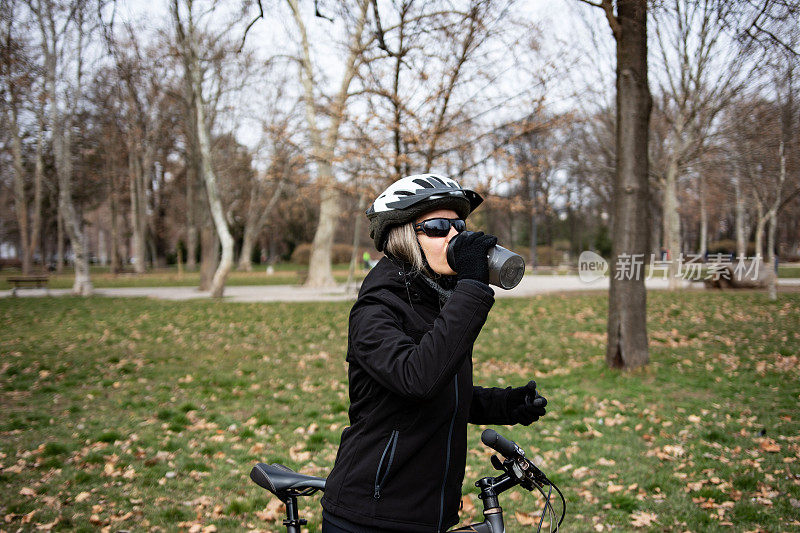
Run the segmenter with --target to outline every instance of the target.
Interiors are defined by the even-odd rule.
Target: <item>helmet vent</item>
[[[395,194],[405,196],[413,196],[414,194],[413,192],[409,191],[396,191]]]
[[[435,186],[427,181],[423,179],[414,179],[413,182],[425,188],[434,188]]]

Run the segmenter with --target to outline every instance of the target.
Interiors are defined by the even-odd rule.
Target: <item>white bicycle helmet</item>
[[[424,174],[405,177],[395,182],[379,195],[366,212],[370,225],[370,236],[373,240],[378,251],[383,251],[390,227],[404,224],[415,220],[426,212],[438,209],[453,209],[462,219],[466,219],[469,214],[483,202],[482,197],[474,191],[462,188],[455,180],[434,174]]]

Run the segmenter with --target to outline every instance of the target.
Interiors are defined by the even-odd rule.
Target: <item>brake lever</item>
[[[497,470],[505,472],[507,470],[506,469],[503,463],[497,456],[498,455],[492,455],[491,459],[491,463],[493,467]]]

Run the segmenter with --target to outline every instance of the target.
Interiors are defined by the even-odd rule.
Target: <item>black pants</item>
[[[322,527],[322,533],[352,533],[348,531],[339,527],[324,519],[323,518]]]
[[[352,523],[339,517],[332,517],[327,513],[323,511],[322,533],[382,533],[377,529],[372,529]]]

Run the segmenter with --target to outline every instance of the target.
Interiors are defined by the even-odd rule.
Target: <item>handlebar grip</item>
[[[507,458],[524,457],[524,451],[514,442],[504,437],[492,429],[485,429],[481,436],[481,441],[487,446],[495,450],[505,457]]]

